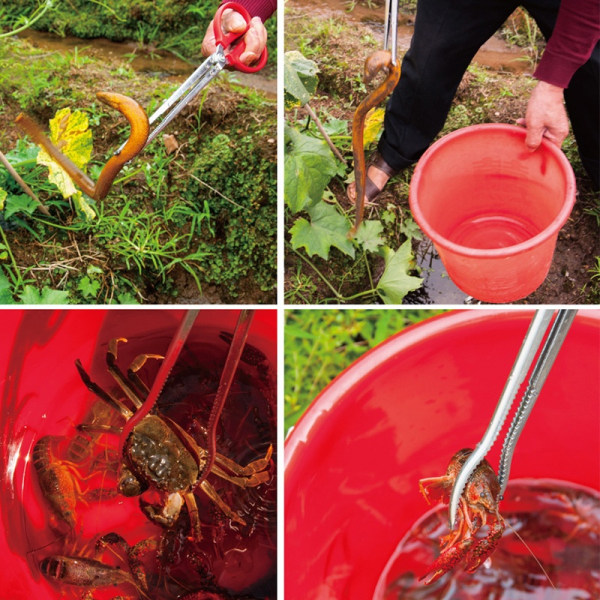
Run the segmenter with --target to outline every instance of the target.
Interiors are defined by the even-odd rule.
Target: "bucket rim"
[[[504,258],[521,254],[543,244],[557,234],[569,218],[576,200],[576,184],[574,171],[565,154],[555,145],[543,138],[539,148],[535,150],[532,154],[541,150],[547,152],[562,166],[566,176],[565,202],[556,216],[546,227],[543,231],[523,242],[501,248],[473,248],[452,242],[432,228],[425,217],[416,198],[416,190],[423,177],[423,164],[438,150],[456,139],[475,132],[500,132],[505,134],[521,136],[524,144],[526,129],[519,126],[502,123],[487,123],[467,126],[447,134],[432,144],[419,160],[411,180],[409,191],[409,204],[412,215],[419,226],[424,232],[436,245],[457,255],[473,258]]]

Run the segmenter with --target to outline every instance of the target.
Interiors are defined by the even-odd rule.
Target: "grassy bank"
[[[4,168],[0,166],[0,188],[4,189],[0,254],[0,301],[102,303],[273,302],[275,298],[276,197],[276,108],[273,100],[258,92],[238,86],[225,72],[203,92],[169,128],[172,138],[167,145],[158,139],[121,171],[107,199],[98,203],[88,200],[93,214],[63,196],[49,180],[47,168],[36,164],[37,147],[18,131],[13,121],[19,112],[26,111],[48,130],[48,122],[58,110],[66,107],[84,112],[93,133],[93,155],[88,171],[95,180],[103,164],[130,133],[124,117],[95,99],[95,91],[108,90],[135,98],[149,113],[179,85],[159,74],[135,73],[126,61],[91,58],[83,51],[49,52],[33,48],[25,41],[9,38],[0,47],[0,149],[47,208],[51,216],[43,215]]]

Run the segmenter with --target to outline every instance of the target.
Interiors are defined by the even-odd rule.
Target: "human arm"
[[[600,37],[600,11],[596,0],[562,0],[554,30],[548,42],[538,67],[534,73],[539,82],[532,92],[528,105],[525,119],[520,119],[519,123],[527,126],[526,144],[532,151],[538,147],[543,137],[560,147],[568,133],[568,120],[564,106],[563,93],[576,70],[588,60]]]

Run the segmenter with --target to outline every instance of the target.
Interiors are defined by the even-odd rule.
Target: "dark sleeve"
[[[587,61],[600,37],[600,5],[597,0],[562,0],[555,27],[534,75],[538,79],[563,88],[567,87],[575,71]]]
[[[252,17],[259,16],[264,23],[275,11],[277,6],[277,0],[234,0],[245,8],[246,8]]]

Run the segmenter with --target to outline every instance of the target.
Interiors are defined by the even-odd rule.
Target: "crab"
[[[121,439],[122,454],[118,471],[118,491],[126,497],[139,496],[149,489],[157,492],[161,502],[157,506],[140,500],[142,509],[150,519],[163,526],[171,527],[176,523],[184,504],[189,516],[192,539],[201,540],[200,523],[195,495],[200,488],[231,520],[246,526],[245,521],[222,500],[213,486],[206,479],[196,486],[207,460],[208,453],[196,443],[195,439],[174,421],[152,408],[153,412],[145,416],[135,424],[126,439]],[[126,342],[126,338],[114,338],[109,343],[106,358],[109,372],[117,382],[132,406],[128,407],[123,400],[114,397],[92,380],[78,360],[76,366],[83,381],[87,388],[118,411],[127,422],[144,406],[144,398],[150,392],[137,373],[149,359],[163,359],[159,355],[143,354],[135,358],[130,365],[127,378],[117,365],[117,348],[119,343]],[[254,487],[266,482],[272,477],[268,469],[272,454],[272,445],[263,457],[243,466],[218,453],[210,472],[242,488]],[[97,431],[122,435],[125,428],[98,424],[83,424],[78,427],[85,431]]]
[[[477,467],[469,479],[461,496],[458,510],[456,530],[440,538],[440,554],[427,573],[420,578],[426,584],[430,584],[463,561],[466,572],[473,572],[493,553],[505,529],[505,522],[498,510],[498,499],[500,488],[496,474],[490,464],[484,459]],[[439,477],[424,478],[419,481],[420,490],[429,504],[433,499],[449,503],[451,491],[458,473],[472,451],[467,448],[459,451],[451,458],[446,474]],[[486,524],[489,530],[486,536],[482,537],[476,535]]]

